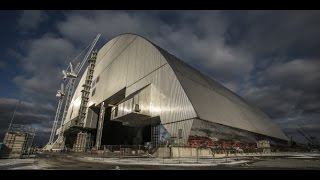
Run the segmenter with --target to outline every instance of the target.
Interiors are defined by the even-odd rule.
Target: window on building
[[[94,88],[92,92],[92,95],[90,96],[94,96],[96,91],[96,88]]]

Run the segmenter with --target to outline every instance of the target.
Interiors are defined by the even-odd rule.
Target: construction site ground
[[[26,170],[30,169],[47,170],[125,170],[219,170],[238,169],[236,170],[265,169],[275,170],[284,169],[313,169],[320,170],[320,154],[299,154],[289,155],[284,154],[275,156],[267,155],[269,156],[246,156],[227,158],[172,158],[168,159],[147,157],[123,157],[107,158],[87,156],[78,156],[67,154],[48,154],[26,159],[0,159],[0,170]]]

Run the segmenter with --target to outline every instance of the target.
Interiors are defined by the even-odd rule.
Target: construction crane
[[[315,143],[310,139],[302,132],[298,129],[297,128],[297,132],[303,136],[307,141],[313,145]]]
[[[69,106],[71,102],[71,99],[74,93],[74,90],[75,80],[78,76],[81,70],[88,58],[92,51],[94,47],[101,35],[102,34],[98,34],[92,43],[87,53],[81,62],[76,65],[75,71],[73,71],[71,62],[65,72],[64,70],[63,73],[67,77],[71,78],[68,83],[68,92],[63,114],[60,126],[60,130],[62,133],[63,124],[65,120]],[[68,68],[70,68],[70,72],[69,73],[67,72]]]
[[[314,143],[312,144],[317,144],[317,138],[313,136],[312,136],[307,132],[303,126],[299,124],[298,126],[299,126],[304,134],[308,136],[308,138]]]
[[[64,85],[65,84],[61,83],[61,87],[60,88],[57,92],[56,97],[60,98],[59,99],[58,105],[54,121],[50,136],[48,144],[52,144],[54,139],[55,133],[57,127],[59,115],[60,115],[61,107],[63,102],[63,98],[65,94],[64,91]]]
[[[306,131],[301,125],[297,125],[300,127],[301,131],[298,129],[297,128],[297,132],[303,136],[309,143],[308,142],[311,151],[319,151],[320,149],[319,145],[316,140],[317,140],[317,138],[313,136],[310,136]]]
[[[65,80],[67,78],[77,78],[78,77],[77,74],[76,75],[73,69],[71,61],[69,65],[70,69],[70,72],[68,72],[65,70],[62,71],[63,75],[64,75],[63,80]]]
[[[66,69],[62,71],[64,81],[68,79],[69,79],[67,84],[65,88],[64,89],[64,85],[62,82],[60,89],[58,90],[56,95],[59,99],[58,105],[51,133],[48,144],[50,145],[53,144],[56,131],[57,131],[57,126],[61,112],[62,108],[62,105],[64,101],[64,97],[65,95],[68,97],[65,101],[65,105],[63,109],[63,114],[61,119],[59,136],[62,136],[63,130],[63,123],[65,119],[69,106],[71,102],[71,99],[74,93],[74,91],[75,81],[81,71],[81,70],[88,58],[96,44],[101,35],[102,34],[98,34],[94,40],[75,58],[71,61]],[[89,47],[89,49],[86,54],[82,61],[77,63],[77,64],[74,70],[73,67],[72,62],[76,60],[83,52],[88,49]]]
[[[22,99],[20,99],[16,106],[12,117],[9,125],[8,132],[10,128],[11,128],[13,120],[14,120],[14,117],[18,108],[19,104],[20,106],[21,100]]]

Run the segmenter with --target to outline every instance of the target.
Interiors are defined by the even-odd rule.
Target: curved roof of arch
[[[109,49],[115,44],[119,37],[123,37],[126,42],[120,43],[122,47],[114,47],[113,54],[115,54],[110,56],[116,56],[136,39],[141,38],[148,46],[151,45],[155,47],[162,55],[174,72],[179,82],[190,101],[196,113],[200,119],[241,129],[281,139],[288,140],[288,139],[278,126],[274,124],[268,116],[255,106],[247,102],[239,96],[228,89],[216,81],[197,70],[179,59],[165,50],[154,44],[150,41],[143,37],[135,34],[122,34],[113,38],[105,45],[101,48],[98,55],[97,62],[103,58],[98,56],[108,53]]]

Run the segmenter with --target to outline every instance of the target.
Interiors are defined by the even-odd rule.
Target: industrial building
[[[90,148],[101,149],[102,145],[142,145],[150,141],[154,149],[163,144],[171,144],[194,147],[204,145],[214,147],[237,146],[249,146],[259,141],[267,141],[273,146],[288,144],[288,139],[281,129],[274,124],[267,115],[255,106],[249,103],[222,85],[141,36],[133,34],[122,34],[111,39],[98,51],[92,51],[87,61],[86,68],[82,76],[78,76],[70,66],[70,72],[64,72],[65,76],[71,78],[70,83],[75,83],[74,79],[79,78],[79,82],[75,87],[74,91],[70,89],[70,84],[66,89],[69,93],[65,104],[60,127],[54,133],[59,137],[54,141],[54,134],[47,145],[48,149],[62,146],[77,152],[83,152]],[[59,105],[61,110],[64,93],[63,86],[58,93],[60,98]],[[58,113],[55,123],[61,117]]]

